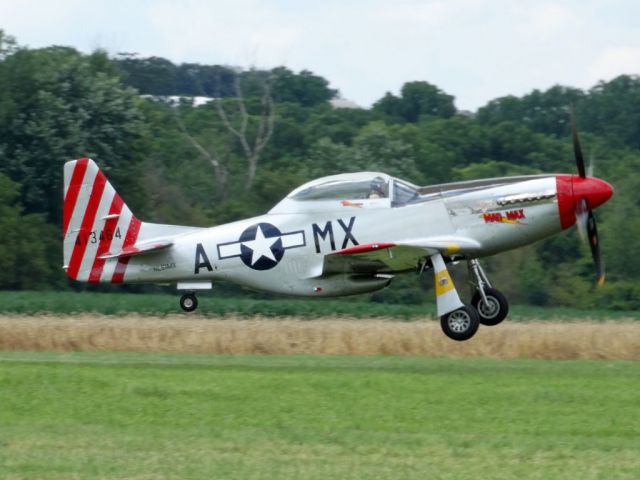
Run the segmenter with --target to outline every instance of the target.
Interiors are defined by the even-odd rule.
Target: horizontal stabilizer
[[[108,252],[98,257],[100,259],[105,260],[113,258],[118,258],[129,257],[146,253],[152,252],[170,247],[174,243],[169,240],[161,241],[148,242],[141,244],[136,244],[132,246],[124,248],[120,251],[116,253]]]

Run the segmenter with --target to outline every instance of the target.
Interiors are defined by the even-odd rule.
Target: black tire
[[[182,309],[186,312],[191,312],[197,309],[198,301],[196,295],[192,293],[186,293],[181,296],[180,301],[180,305]]]
[[[494,326],[500,324],[507,316],[509,311],[509,307],[506,297],[499,291],[492,288],[488,288],[484,290],[488,305],[486,305],[479,291],[473,296],[471,303],[477,311],[479,316],[479,320],[482,325],[489,326]]]
[[[470,339],[477,331],[480,325],[479,316],[474,307],[470,305],[465,305],[464,307],[444,315],[441,318],[441,327],[444,333],[450,338],[457,341],[464,341]]]

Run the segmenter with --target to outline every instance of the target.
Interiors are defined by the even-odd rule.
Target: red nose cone
[[[611,185],[605,181],[597,178],[591,177],[582,178],[574,176],[573,179],[573,193],[574,199],[577,203],[583,198],[587,199],[588,209],[595,209],[610,199],[613,193],[613,189]]]
[[[583,178],[576,175],[557,175],[556,179],[557,195],[559,214],[562,227],[566,229],[574,224],[576,219],[576,210],[582,199],[586,199],[588,208],[595,209],[610,199],[613,193],[613,189],[611,185],[605,181],[594,177],[589,177]]]

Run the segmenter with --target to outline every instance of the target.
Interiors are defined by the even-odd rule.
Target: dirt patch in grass
[[[482,327],[473,339],[466,342],[455,342],[444,336],[437,321],[400,322],[391,320],[335,319],[320,319],[316,320],[230,317],[222,320],[180,316],[153,317],[138,315],[119,317],[95,315],[55,316],[36,316],[0,315],[0,350],[61,351],[121,351],[232,354],[278,354],[361,355],[407,355],[441,357],[535,358],[544,359],[605,359],[640,360],[640,323],[632,321],[599,322],[581,321],[506,323],[495,327]]]

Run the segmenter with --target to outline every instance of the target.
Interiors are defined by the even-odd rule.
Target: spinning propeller
[[[598,284],[602,285],[605,279],[605,275],[595,217],[593,209],[606,202],[612,195],[613,189],[608,183],[592,176],[592,165],[586,170],[575,121],[575,116],[572,110],[571,115],[571,125],[574,153],[579,176],[571,176],[572,192],[575,214],[575,219],[579,231],[582,238],[588,240],[596,272]]]

